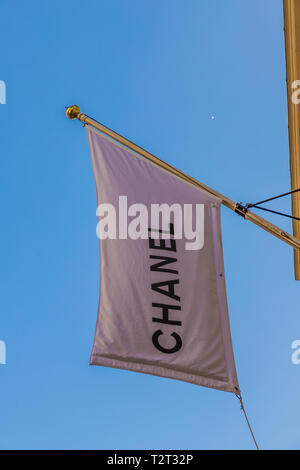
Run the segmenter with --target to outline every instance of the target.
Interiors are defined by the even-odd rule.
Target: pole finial
[[[76,105],[72,105],[68,107],[66,107],[66,114],[69,119],[76,119],[78,115],[80,112],[80,108]]]

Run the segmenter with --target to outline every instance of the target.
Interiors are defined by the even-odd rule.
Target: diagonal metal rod
[[[279,215],[296,220],[300,220],[300,218],[292,216],[288,214],[286,214],[276,211],[266,208],[255,205],[251,205],[251,207],[262,210]],[[248,204],[247,207],[249,207]]]
[[[267,199],[253,204],[247,204],[247,207],[251,208],[264,203],[267,202],[283,197],[287,195],[289,195],[300,191],[300,188],[294,190],[293,191],[287,192],[283,194],[273,197]]]
[[[155,156],[141,147],[88,116],[80,112],[80,107],[73,105],[66,108],[66,113],[69,119],[77,119],[80,121],[93,127],[104,134],[108,136],[147,159],[161,168],[202,190],[203,190],[211,194],[220,199],[222,204],[268,232],[280,239],[294,248],[300,249],[300,240],[264,219],[253,213],[246,208],[228,198],[171,165]]]

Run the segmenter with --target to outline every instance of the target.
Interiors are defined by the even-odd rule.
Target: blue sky
[[[154,0],[150,1],[124,0],[27,2],[2,0],[0,7],[2,48],[0,74],[7,87],[7,103],[0,106],[1,132],[1,295],[0,340],[6,341],[7,365],[0,365],[0,449],[7,449],[160,449],[252,449],[253,445],[237,399],[231,394],[159,377],[88,365],[95,327],[98,299],[99,274],[95,187],[86,134],[80,123],[68,121],[63,106],[75,103],[85,112],[164,159],[236,201],[254,202],[289,190],[289,158],[282,1],[278,0]],[[293,253],[290,247],[223,207],[222,216],[224,257],[231,329],[238,376],[246,407],[260,446],[265,449],[300,449],[299,425],[300,415],[298,394],[300,367],[291,363],[291,342],[300,338],[299,305],[300,284],[293,279]],[[266,214],[267,219],[291,232],[290,220]],[[290,213],[289,197],[269,205]]]

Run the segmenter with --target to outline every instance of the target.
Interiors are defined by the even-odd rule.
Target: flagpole
[[[65,108],[68,119],[77,119],[82,122],[93,127],[108,136],[147,159],[169,172],[185,181],[186,181],[198,188],[203,190],[219,198],[222,204],[236,213],[255,224],[296,249],[300,249],[300,240],[278,227],[247,209],[247,207],[235,202],[195,179],[155,156],[149,152],[112,130],[88,116],[80,112],[80,108],[76,105],[73,105]]]

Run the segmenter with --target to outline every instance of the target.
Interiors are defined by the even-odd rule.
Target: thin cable
[[[235,394],[235,396],[239,399],[241,407],[241,409],[243,412],[249,429],[253,440],[256,447],[256,450],[259,450],[259,448],[253,432],[250,424],[245,410],[244,407],[241,395]]]
[[[286,214],[276,211],[262,207],[255,205],[254,208],[262,210],[286,217],[296,220],[300,221],[300,218]],[[246,207],[248,208],[249,206],[247,205]],[[249,207],[253,207],[253,204],[252,206]]]
[[[263,203],[268,202],[275,199],[283,197],[287,195],[292,194],[296,192],[300,191],[300,188],[297,189],[286,193],[284,193],[282,194],[265,200],[258,202],[254,204],[247,204],[247,206],[248,208],[257,206],[258,205]]]

